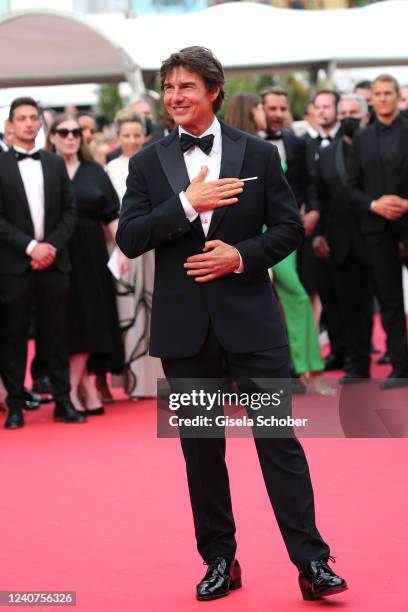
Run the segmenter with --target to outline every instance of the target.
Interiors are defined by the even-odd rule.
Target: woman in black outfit
[[[76,119],[66,115],[59,115],[51,125],[47,140],[46,148],[63,156],[76,198],[78,217],[76,228],[69,245],[72,268],[68,317],[69,323],[70,378],[71,386],[71,399],[77,410],[84,410],[89,414],[103,414],[93,377],[89,376],[89,369],[100,371],[107,370],[120,374],[123,362],[122,347],[117,314],[113,279],[107,267],[108,255],[102,223],[106,225],[111,235],[115,236],[118,221],[119,203],[116,193],[106,173],[100,165],[93,161],[82,140],[82,130]],[[124,256],[121,265],[125,268],[128,261]]]

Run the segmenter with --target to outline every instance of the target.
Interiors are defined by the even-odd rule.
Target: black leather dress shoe
[[[342,592],[348,589],[347,583],[340,577],[334,573],[325,560],[313,560],[306,565],[299,573],[299,584],[304,600],[314,600]]]
[[[339,383],[346,385],[354,384],[364,382],[368,379],[370,379],[370,372],[366,370],[362,370],[351,368],[347,372],[345,376],[344,376],[339,379]]]
[[[72,403],[68,399],[63,401],[55,402],[54,420],[58,422],[75,423],[82,423],[86,421],[86,417],[85,412],[83,413],[76,410]]]
[[[4,424],[4,428],[9,429],[16,429],[24,427],[25,424],[23,415],[22,410],[14,410],[9,412],[8,416]]]
[[[382,390],[386,390],[398,388],[408,386],[408,369],[394,369],[387,378],[384,382],[380,383],[379,388]]]
[[[333,353],[330,353],[324,360],[324,370],[327,371],[341,370],[344,369],[346,359],[342,357]]]
[[[209,563],[207,572],[203,578],[197,586],[197,599],[202,601],[220,598],[228,595],[231,590],[237,589],[242,586],[241,575],[241,569],[237,559],[230,562],[223,557],[219,556]]]

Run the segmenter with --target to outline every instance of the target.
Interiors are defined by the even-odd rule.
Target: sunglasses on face
[[[75,128],[70,130],[65,128],[61,128],[55,130],[56,133],[63,138],[67,138],[70,133],[73,137],[77,138],[81,136],[82,132],[82,128]]]

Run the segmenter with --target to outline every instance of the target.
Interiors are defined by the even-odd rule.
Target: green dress
[[[324,367],[320,352],[318,336],[310,299],[299,278],[297,271],[297,255],[295,250],[282,261],[272,267],[274,284],[285,318],[292,369],[298,375],[308,372],[323,371]],[[286,172],[286,164],[282,161],[282,167]]]

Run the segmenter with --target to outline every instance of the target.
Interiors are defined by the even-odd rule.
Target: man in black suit
[[[353,136],[359,128],[366,126],[369,120],[368,104],[362,97],[355,94],[343,95],[338,106],[338,116],[342,126],[342,137],[320,152],[317,173],[317,185],[320,203],[320,217],[316,236],[312,242],[317,256],[329,262],[336,292],[335,294],[350,361],[347,373],[340,381],[344,384],[357,382],[370,376],[370,354],[373,298],[371,284],[371,273],[364,238],[361,232],[361,221],[358,212],[353,205],[347,183],[350,168]]]
[[[308,169],[306,157],[306,141],[299,138],[290,130],[284,127],[289,118],[288,95],[284,89],[277,87],[271,87],[264,90],[261,94],[267,125],[267,140],[277,146],[280,155],[282,166],[285,170],[285,176],[295,196],[302,217],[306,238],[311,236],[319,219],[318,200]],[[306,393],[306,388],[302,381],[292,371],[292,389],[294,393]]]
[[[220,379],[226,370],[236,379],[289,377],[287,343],[281,318],[268,276],[268,269],[295,249],[302,238],[303,230],[295,201],[282,172],[276,147],[222,124],[214,115],[222,105],[224,77],[221,65],[208,49],[190,47],[170,56],[162,65],[160,74],[165,105],[179,127],[166,138],[141,151],[130,162],[127,191],[124,197],[117,236],[117,243],[127,256],[135,257],[153,248],[156,252],[155,288],[153,297],[150,353],[161,358],[168,379]],[[330,551],[315,527],[313,493],[305,457],[298,440],[255,438],[255,442],[267,489],[291,559],[300,570],[300,584],[305,598],[314,598],[344,590],[347,584],[326,565]],[[185,459],[198,549],[209,569],[197,587],[197,599],[206,600],[222,597],[241,585],[240,567],[235,558],[236,547],[235,530],[225,458],[225,438],[183,438],[181,442]],[[240,177],[257,178],[248,182],[245,189]]]
[[[306,236],[310,236],[315,229],[319,216],[318,203],[306,161],[306,141],[297,137],[291,130],[283,128],[288,118],[288,96],[286,90],[276,87],[266,89],[262,93],[262,99],[268,128],[267,139],[277,146],[281,159],[286,169],[286,178],[295,196],[299,207],[304,212],[302,219]]]
[[[54,390],[55,408],[54,419],[66,422],[82,422],[85,418],[75,410],[69,399],[70,390],[66,332],[66,304],[69,281],[70,262],[66,246],[74,228],[76,213],[72,190],[63,159],[51,153],[35,150],[35,139],[40,128],[39,108],[32,98],[18,98],[11,103],[9,118],[14,130],[14,146],[0,157],[0,336],[2,348],[1,359],[1,373],[8,393],[7,402],[9,414],[4,427],[12,429],[24,426],[23,410],[26,397],[24,387],[30,317],[34,306],[42,327],[48,330],[44,350]]]
[[[380,303],[382,323],[387,335],[387,347],[393,367],[392,371],[388,379],[379,386],[384,389],[394,388],[408,384],[408,351],[406,321],[404,309],[401,262],[399,256],[399,241],[408,246],[408,121],[401,117],[398,109],[399,95],[399,84],[391,75],[381,75],[372,82],[372,98],[376,119],[374,123],[356,135],[353,144],[353,152],[349,183],[351,190],[351,196],[362,215],[362,227],[373,268],[377,294]]]
[[[307,290],[311,293],[315,292],[319,295],[322,306],[322,318],[328,334],[330,343],[330,353],[325,359],[325,370],[334,370],[344,368],[346,357],[346,343],[337,305],[335,287],[327,261],[316,258],[312,245],[313,235],[302,244],[299,260],[299,275]],[[315,110],[315,119],[318,130],[318,134],[315,138],[305,137],[308,169],[312,182],[316,183],[319,156],[322,151],[341,136],[340,125],[337,115],[337,106],[339,99],[339,95],[335,90],[325,89],[317,92],[313,99]]]

